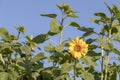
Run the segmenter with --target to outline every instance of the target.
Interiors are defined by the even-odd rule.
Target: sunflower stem
[[[102,49],[101,52],[102,59],[101,66],[101,80],[103,80],[104,75],[103,75],[104,63],[104,58],[103,47],[100,48]]]
[[[75,58],[74,63],[74,80],[76,80],[76,68],[77,60]]]

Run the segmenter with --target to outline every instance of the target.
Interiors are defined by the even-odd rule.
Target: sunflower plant
[[[93,18],[90,20],[99,26],[100,26],[100,30],[99,31],[94,28],[90,27],[85,27],[81,26],[78,22],[73,21],[69,21],[69,18],[74,18],[71,20],[73,20],[80,17],[77,16],[77,11],[72,9],[68,4],[64,3],[60,4],[56,4],[57,8],[61,11],[61,15],[59,15],[52,13],[45,14],[41,14],[41,16],[50,18],[50,25],[49,30],[48,32],[43,34],[39,34],[36,36],[29,35],[25,36],[25,28],[24,26],[20,26],[16,27],[17,32],[15,35],[10,33],[9,32],[8,30],[3,27],[0,27],[0,80],[116,80],[118,79],[116,78],[120,76],[120,56],[119,45],[118,45],[120,41],[120,11],[117,6],[113,5],[112,8],[108,5],[105,2],[106,8],[107,6],[109,13],[110,11],[110,15],[108,15],[102,12],[97,13],[93,14],[98,18]],[[64,40],[63,37],[66,34],[63,34],[64,28],[70,28],[68,27],[72,27],[77,29],[80,33],[80,35],[79,35],[74,38],[72,36]],[[51,39],[54,38],[58,39],[58,43]],[[44,44],[45,41],[48,45],[42,46],[38,44]]]

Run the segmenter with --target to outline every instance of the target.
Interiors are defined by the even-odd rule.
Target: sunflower
[[[81,39],[78,37],[70,42],[69,41],[69,45],[68,50],[69,52],[72,56],[73,57],[76,59],[80,58],[86,55],[88,50],[88,44],[85,43],[87,42],[85,42]]]

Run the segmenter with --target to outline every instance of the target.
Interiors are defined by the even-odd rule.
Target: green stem
[[[74,80],[76,80],[76,68],[77,60],[75,58],[74,67]]]
[[[109,57],[109,56],[107,52],[106,58],[105,71],[105,79],[103,80],[107,80],[108,76],[107,77],[108,69]]]
[[[60,39],[59,44],[62,44],[62,30],[60,33]]]
[[[105,79],[103,80],[107,80],[108,78],[108,74],[107,76],[108,70],[109,58],[109,51],[105,51],[108,53],[106,53],[106,57],[105,68]],[[107,43],[110,43],[111,33],[111,28],[108,33]]]
[[[103,47],[100,48],[102,49],[101,52],[102,59],[101,66],[101,80],[103,80],[103,76],[104,78],[103,74],[104,64],[104,56],[103,51]]]

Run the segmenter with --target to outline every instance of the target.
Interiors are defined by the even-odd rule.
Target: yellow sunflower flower
[[[78,37],[76,39],[72,40],[69,44],[68,50],[72,56],[73,57],[76,59],[80,58],[86,55],[88,50],[88,44],[85,43],[87,42],[85,42],[81,39]]]

